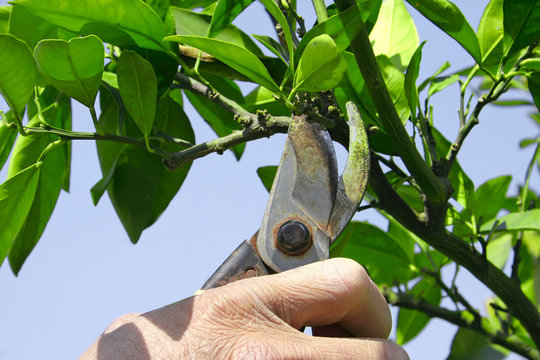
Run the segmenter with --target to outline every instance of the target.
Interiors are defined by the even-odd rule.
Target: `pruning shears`
[[[329,132],[319,124],[310,121],[306,115],[293,116],[281,160],[273,184],[260,228],[252,238],[243,242],[223,263],[203,286],[203,290],[221,286],[240,279],[280,272],[328,258],[331,243],[336,240],[357,210],[363,197],[367,182],[369,169],[369,150],[366,132],[355,104],[349,101],[346,106],[350,130],[349,155],[342,176],[338,179],[337,159]]]

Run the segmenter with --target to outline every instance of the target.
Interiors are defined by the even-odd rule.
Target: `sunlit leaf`
[[[289,59],[289,55],[285,48],[277,41],[271,37],[262,35],[251,35],[255,38],[269,50],[281,59],[287,64]]]
[[[8,256],[11,269],[14,273],[18,274],[27,258],[38,242],[49,220],[54,209],[62,187],[65,182],[66,173],[69,169],[67,162],[70,156],[66,156],[70,148],[65,144],[48,152],[40,169],[39,180],[32,203],[26,220],[18,232]],[[15,174],[36,163],[43,150],[52,142],[59,139],[55,136],[46,134],[36,134],[31,136],[19,137],[14,148],[9,168],[8,176]],[[71,116],[70,99],[64,96],[57,99],[56,106],[50,107],[42,115],[47,123],[62,129]],[[36,116],[30,120],[28,126],[39,127],[40,119]],[[55,90],[53,93],[59,94]]]
[[[8,127],[6,123],[0,119],[0,170],[2,169],[8,157],[11,152],[13,145],[17,136],[17,132],[15,129]],[[5,114],[0,114],[0,116],[5,116],[8,123],[11,122],[11,111]]]
[[[254,113],[258,110],[265,110],[269,113],[276,116],[291,116],[291,111],[281,102],[276,99],[274,94],[264,87],[259,86],[246,95],[244,107],[250,112]]]
[[[504,268],[512,247],[513,234],[503,234],[499,236],[493,236],[490,240],[487,246],[487,259],[493,264],[501,269]]]
[[[94,34],[106,42],[125,47],[139,47],[159,50],[163,50],[164,46],[162,40],[166,35],[165,28],[160,18],[147,4],[139,0],[106,0],[96,1],[74,0],[20,0],[12,2],[14,6],[21,6],[31,13],[59,26],[83,36]]]
[[[205,37],[208,31],[212,17],[204,14],[198,13],[184,9],[173,7],[172,11],[175,21],[176,35],[191,35]],[[263,56],[262,52],[249,36],[232,24],[229,24],[216,35],[215,38],[221,40],[243,47],[258,56]],[[197,50],[194,57],[198,56],[198,52]]]
[[[0,66],[0,92],[11,109],[18,114],[22,114],[28,101],[32,94],[34,87],[36,70],[35,63],[30,50],[28,46],[22,41],[9,34],[0,34],[0,59],[2,59],[2,66]]]
[[[63,40],[44,40],[38,43],[34,51],[34,55],[40,70],[45,77],[50,83],[61,91],[87,106],[92,108],[101,82],[101,76],[103,71],[104,55],[104,51],[103,44],[100,39],[93,35],[82,38],[75,38],[67,42]]]
[[[490,343],[486,338],[476,331],[464,328],[459,328],[453,340],[449,356],[448,356],[447,360],[483,360],[487,359],[494,360],[500,360],[505,359],[506,355],[493,348]]]
[[[31,166],[7,179],[4,183],[0,184],[0,218],[10,220],[4,222],[2,227],[0,227],[0,266],[10,250],[17,235],[24,223],[32,205],[39,177],[40,164],[35,164]]]
[[[288,20],[285,16],[282,11],[274,0],[260,0],[263,5],[264,5],[266,10],[274,17],[280,25],[282,29],[286,43],[289,54],[289,58],[293,61],[291,61],[294,65],[294,60],[295,52],[294,47],[295,45],[292,38],[291,31]]]
[[[418,90],[416,85],[416,81],[418,77],[422,55],[422,49],[425,43],[426,42],[422,42],[411,57],[405,76],[405,94],[408,100],[410,110],[414,119],[416,116],[416,112],[419,105]]]
[[[447,76],[434,78],[430,84],[430,86],[428,92],[428,97],[430,97],[439,92],[443,90],[449,86],[455,83],[459,80],[459,75],[455,74],[453,75]]]
[[[38,42],[44,39],[55,39],[60,35],[57,26],[19,6],[9,7],[12,8],[9,26],[9,33],[24,41],[31,49],[34,49]]]
[[[446,70],[451,66],[449,62],[445,61],[441,67],[432,75],[423,81],[418,88],[419,93],[436,78],[443,72]]]
[[[487,181],[476,190],[474,198],[474,213],[477,223],[482,219],[483,222],[490,220],[496,216],[503,207],[510,182],[511,182],[512,176],[502,176]]]
[[[252,53],[244,48],[234,44],[224,41],[197,36],[178,35],[166,37],[166,40],[180,42],[194,47],[208,53],[250,79],[274,92],[280,92],[279,88],[270,75],[263,63]]]
[[[254,1],[252,0],[219,0],[213,14],[208,33],[208,37],[214,37],[225,28],[232,23],[233,20],[246,8]]]
[[[540,209],[534,209],[523,212],[512,213],[490,221],[484,224],[480,229],[481,233],[490,233],[493,228],[495,232],[504,231],[538,230],[540,222]],[[494,229],[495,221],[498,224]]]
[[[303,52],[299,62],[294,81],[294,91],[316,92],[330,90],[338,85],[348,65],[347,61],[342,57],[338,48],[333,39],[328,34],[323,34],[311,40]]]
[[[373,50],[376,55],[386,55],[393,62],[396,67],[402,71],[406,69],[419,44],[419,37],[414,23],[402,0],[387,0],[382,3],[377,21],[370,35],[370,39],[373,43]]]
[[[392,99],[397,112],[402,122],[405,123],[408,119],[411,113],[406,95],[404,86],[405,78],[404,74],[397,68],[394,65],[385,55],[380,55],[376,57],[385,82]]]
[[[120,94],[127,110],[147,140],[154,123],[157,100],[157,83],[155,74],[150,63],[133,51],[124,50],[118,60],[117,73]]]
[[[504,33],[503,16],[503,0],[491,0],[485,9],[479,24],[478,27],[477,34],[484,65],[495,65],[499,63],[501,59],[503,50],[503,37]]]
[[[478,40],[474,31],[464,16],[455,4],[447,0],[405,0],[429,20],[446,33],[453,38],[475,59],[477,63],[481,63],[482,57]]]
[[[323,22],[315,26],[306,33],[298,45],[296,50],[296,54],[301,54],[309,42],[313,39],[323,34],[328,34],[334,41],[341,52],[349,47],[352,39],[360,32],[362,25],[357,19],[360,17],[365,23],[373,12],[378,13],[377,1],[365,0],[367,1],[357,1],[357,6],[353,6],[341,13],[332,16]],[[299,59],[297,55],[297,60]]]
[[[0,6],[0,33],[7,33],[8,31],[8,25],[10,17],[10,15],[12,11],[12,7],[10,6]]]

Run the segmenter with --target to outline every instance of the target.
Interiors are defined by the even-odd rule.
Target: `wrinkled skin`
[[[346,259],[332,259],[312,264],[276,275],[246,279],[217,288],[141,315],[133,314],[122,316],[111,324],[108,328],[80,359],[85,360],[117,360],[124,359],[137,360],[160,359],[367,359],[372,360],[385,359],[400,360],[409,358],[404,350],[386,339],[391,329],[391,319],[388,306],[380,292],[362,267],[354,261]],[[313,326],[315,336],[306,335],[296,330],[304,326]]]

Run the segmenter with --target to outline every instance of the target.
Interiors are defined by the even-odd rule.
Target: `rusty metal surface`
[[[294,117],[286,144],[271,192],[257,241],[257,248],[264,262],[275,271],[280,272],[329,257],[329,238],[325,231],[328,224],[334,202],[338,184],[337,163],[332,142],[327,132],[318,124],[309,123],[306,117]],[[281,224],[290,219],[296,219],[301,221],[310,229],[313,244],[304,253],[292,256],[281,251],[276,242],[276,236]]]
[[[367,135],[355,105],[349,101],[347,108],[350,130],[349,154],[343,175],[338,181],[337,161],[331,138],[328,133],[320,124],[310,123],[305,116],[294,116],[291,124],[283,153],[270,194],[260,230],[248,241],[243,242],[204,285],[203,289],[213,288],[230,282],[249,277],[284,271],[329,257],[329,247],[350,221],[361,201],[366,187],[369,169],[369,148],[367,142]],[[302,226],[280,235],[280,229],[289,222],[301,222]]]
[[[267,275],[269,272],[259,256],[250,239],[240,244],[215,272],[206,282],[202,288],[204,290],[222,286],[228,283],[250,277]]]

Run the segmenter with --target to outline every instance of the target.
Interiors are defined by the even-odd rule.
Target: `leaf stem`
[[[144,138],[142,141],[138,139],[124,136],[109,134],[105,134],[82,132],[78,132],[55,128],[48,125],[43,125],[40,127],[27,127],[25,128],[28,134],[49,134],[57,136],[62,140],[68,141],[77,140],[111,141],[129,144],[137,146],[146,149],[147,147]],[[153,152],[163,158],[168,158],[172,157],[172,153],[168,152],[156,147],[152,147]]]

